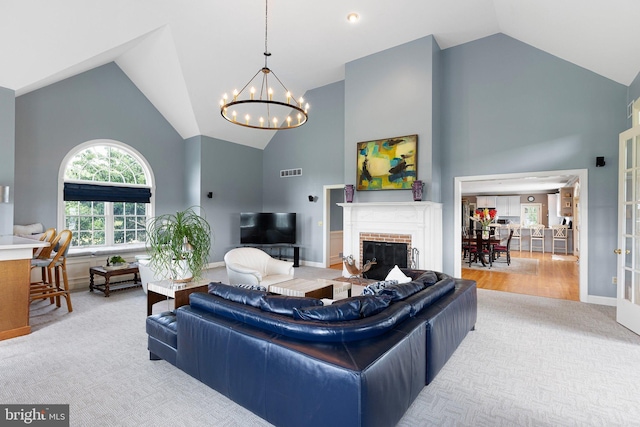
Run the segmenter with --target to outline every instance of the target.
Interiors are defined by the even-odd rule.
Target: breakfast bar
[[[12,338],[31,333],[31,328],[29,324],[30,271],[30,265],[34,248],[45,247],[49,243],[8,235],[10,236],[0,236],[0,275],[1,279],[0,284],[0,340]]]

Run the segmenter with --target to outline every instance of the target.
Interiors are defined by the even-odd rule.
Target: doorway
[[[336,262],[336,258],[342,256],[343,247],[342,244],[342,232],[343,227],[342,220],[342,207],[335,204],[344,202],[344,184],[323,185],[323,260],[322,265],[326,268],[330,268],[331,264]]]
[[[576,239],[579,245],[578,250],[580,255],[579,274],[579,289],[580,301],[587,302],[588,294],[588,200],[588,169],[578,169],[576,170],[568,170],[533,172],[508,174],[459,177],[454,177],[454,239],[453,244],[454,276],[461,277],[462,271],[462,261],[460,256],[462,249],[462,228],[456,225],[462,223],[462,183],[475,183],[479,181],[500,180],[520,180],[534,178],[544,178],[559,175],[577,175],[581,188],[581,197],[580,202],[576,208],[580,226],[576,228],[574,232],[579,234],[579,239]]]

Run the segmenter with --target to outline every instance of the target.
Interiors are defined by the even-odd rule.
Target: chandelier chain
[[[269,55],[270,57],[270,54],[268,50],[268,0],[265,0],[265,49],[264,53],[265,59],[265,68],[269,68],[267,66],[267,60]]]

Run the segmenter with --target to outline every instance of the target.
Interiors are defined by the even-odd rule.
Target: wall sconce
[[[604,156],[600,157],[596,157],[596,167],[601,167],[605,166],[605,160]]]
[[[309,202],[315,202],[319,199],[318,198],[317,196],[309,195],[308,198]]]
[[[0,194],[1,200],[0,198],[0,203],[9,203],[10,189],[10,187],[8,186],[0,186]]]

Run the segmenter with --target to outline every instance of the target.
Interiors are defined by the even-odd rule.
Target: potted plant
[[[208,263],[211,241],[211,227],[204,217],[196,213],[193,206],[183,211],[179,211],[175,214],[164,214],[151,219],[147,228],[147,251],[150,256],[150,261],[155,271],[168,272],[173,282],[186,282],[201,276],[202,271]]]

